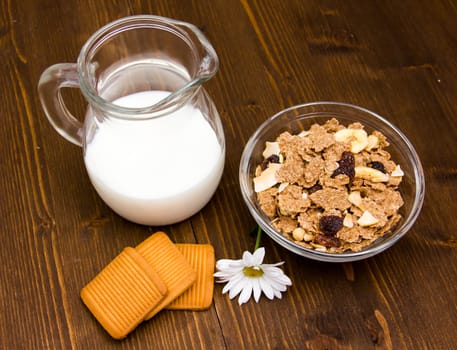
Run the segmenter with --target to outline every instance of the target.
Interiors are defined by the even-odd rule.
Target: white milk
[[[85,161],[90,179],[101,198],[117,213],[127,219],[141,224],[152,225],[163,225],[178,222],[187,218],[199,211],[211,198],[219,183],[224,165],[224,153],[213,130],[200,111],[190,105],[186,105],[178,110],[166,116],[144,121],[104,120],[101,124],[92,141],[86,146]],[[156,103],[166,96],[169,92],[157,91],[147,91],[122,97],[113,103],[127,107],[143,107]]]

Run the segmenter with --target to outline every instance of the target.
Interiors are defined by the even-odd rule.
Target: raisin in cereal
[[[361,123],[355,123],[345,126],[332,117],[322,125],[314,123],[309,130],[294,135],[286,131],[279,135],[276,140],[266,143],[263,162],[256,167],[254,186],[260,207],[271,220],[271,224],[287,238],[307,248],[333,253],[349,251],[357,252],[392,230],[401,218],[399,210],[404,203],[399,188],[404,174],[399,164],[395,163],[386,149],[389,145],[387,138],[381,133],[377,131],[368,134]]]

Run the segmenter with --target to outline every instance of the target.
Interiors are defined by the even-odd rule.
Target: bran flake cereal
[[[272,226],[289,239],[304,247],[330,253],[341,253],[347,251],[357,252],[391,231],[401,218],[399,211],[404,202],[399,189],[404,173],[386,149],[389,145],[387,138],[377,130],[368,135],[362,123],[353,123],[346,126],[341,124],[334,117],[321,125],[313,124],[310,129],[294,135],[286,131],[282,133],[273,141],[268,142],[264,155],[268,156],[256,168],[254,181],[256,185],[257,199],[261,208],[270,219]]]

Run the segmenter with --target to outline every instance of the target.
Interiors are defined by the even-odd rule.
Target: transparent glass
[[[425,193],[425,180],[423,170],[418,156],[413,146],[403,133],[386,119],[366,109],[352,105],[334,102],[317,102],[290,107],[280,112],[265,121],[256,131],[247,142],[241,158],[239,173],[241,192],[251,214],[260,227],[276,242],[295,253],[315,260],[333,262],[345,262],[359,260],[373,256],[383,251],[391,246],[407,233],[416,220],[422,207]],[[322,124],[331,117],[337,118],[344,126],[357,121],[363,124],[368,133],[376,129],[385,135],[390,143],[388,150],[391,154],[393,160],[400,164],[405,174],[400,187],[401,192],[405,203],[400,211],[402,218],[394,230],[359,252],[331,253],[322,252],[306,248],[295,243],[284,236],[273,228],[268,217],[259,206],[253,186],[253,179],[256,166],[262,162],[263,158],[262,154],[266,141],[272,141],[285,130],[295,134],[308,129],[314,123]]]
[[[43,72],[38,85],[39,96],[47,118],[59,134],[69,141],[83,148],[84,160],[92,183],[103,200],[118,214],[131,221],[148,225],[164,225],[184,220],[197,212],[210,200],[220,181],[225,159],[225,143],[222,125],[215,105],[201,85],[215,75],[218,68],[218,58],[212,46],[198,28],[191,24],[159,16],[143,15],[122,18],[105,26],[92,35],[82,48],[76,63],[64,63],[53,65]],[[62,98],[61,89],[66,87],[79,88],[88,103],[87,112],[84,118],[77,118],[70,113]]]

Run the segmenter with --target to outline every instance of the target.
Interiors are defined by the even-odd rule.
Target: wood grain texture
[[[281,0],[264,1],[244,0],[187,1],[173,0],[88,1],[0,0],[0,143],[0,232],[3,241],[0,250],[0,349],[325,349],[453,349],[457,340],[457,239],[456,235],[457,141],[457,3],[448,0],[387,2],[383,1]],[[255,238],[249,234],[255,224],[242,200],[238,179],[238,165],[245,142],[262,121],[287,106],[318,100],[331,100],[357,104],[380,113],[402,129],[418,151],[425,170],[427,192],[424,207],[415,227],[398,244],[374,258],[346,265],[321,263],[296,256],[263,236],[267,262],[285,261],[284,269],[294,283],[282,300],[250,302],[241,307],[222,293],[222,285],[216,285],[212,308],[204,312],[164,311],[143,324],[121,343],[110,339],[79,299],[79,290],[126,246],[134,246],[159,229],[165,231],[177,242],[213,244],[217,258],[239,258],[244,250],[253,250]],[[112,20],[128,15],[148,13],[171,17],[194,23],[207,35],[220,57],[220,72],[204,86],[220,111],[227,143],[227,159],[222,181],[211,202],[197,215],[179,224],[159,228],[134,225],[115,215],[94,192],[85,171],[81,150],[58,136],[46,119],[37,97],[37,83],[43,69],[57,62],[75,62],[81,46],[95,30]],[[85,108],[79,93],[73,90],[64,95],[75,115],[83,115]]]

